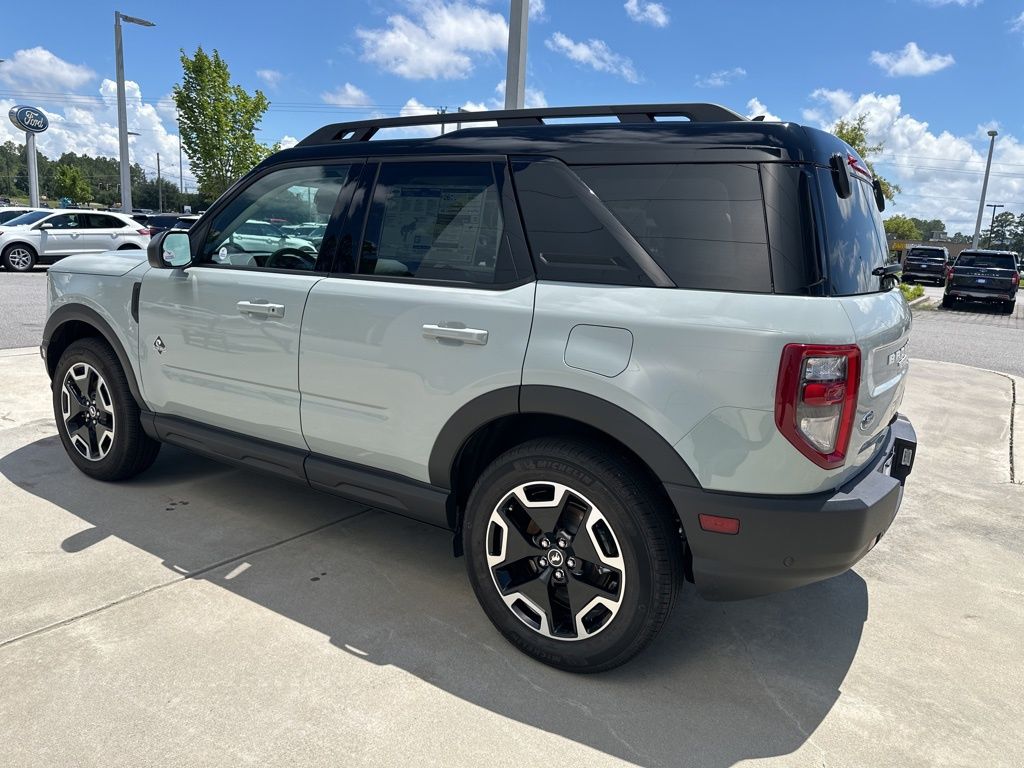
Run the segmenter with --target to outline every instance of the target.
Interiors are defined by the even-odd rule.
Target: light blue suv
[[[572,108],[416,117],[330,125],[261,164],[224,195],[188,232],[170,230],[154,237],[147,254],[127,251],[65,258],[49,272],[49,316],[42,343],[60,436],[72,463],[97,480],[127,479],[150,466],[164,441],[452,530],[479,602],[497,629],[517,647],[547,664],[574,671],[597,671],[620,665],[651,641],[665,621],[681,583],[688,580],[708,599],[738,599],[798,586],[843,572],[876,545],[895,517],[917,448],[913,427],[898,413],[906,378],[910,314],[887,260],[880,189],[855,151],[831,135],[793,124],[754,122],[713,104]],[[253,221],[289,226],[311,220],[329,222],[320,242],[244,236]],[[378,129],[460,121],[462,128],[432,139],[372,141]],[[545,123],[562,117],[603,117],[605,123]]]

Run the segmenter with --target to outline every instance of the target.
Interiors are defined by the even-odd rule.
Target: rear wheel
[[[125,375],[115,354],[104,342],[94,338],[86,338],[73,342],[60,357],[52,383],[53,405],[60,438],[70,459],[85,474],[100,480],[123,480],[142,472],[152,464],[159,452],[160,444],[146,435],[141,426],[139,408],[132,395]]]
[[[479,602],[496,628],[521,651],[551,666],[570,671],[595,672],[619,666],[644,648],[656,635],[668,617],[682,573],[682,554],[674,514],[656,486],[628,455],[573,440],[539,439],[523,444],[498,457],[481,476],[468,502],[463,534],[469,576]]]
[[[948,295],[944,295],[942,301],[942,307],[949,309],[955,305],[955,298]]]
[[[37,259],[37,254],[30,246],[18,243],[8,246],[3,252],[2,259],[3,265],[6,269],[17,272],[29,272],[34,266]]]
[[[1015,309],[1015,300],[1008,301],[1004,301],[1002,306],[1004,311],[1008,314],[1012,314]]]

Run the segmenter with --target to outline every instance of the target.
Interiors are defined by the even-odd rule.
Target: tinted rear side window
[[[854,295],[882,291],[882,278],[871,273],[877,268],[885,265],[888,259],[888,247],[880,215],[876,206],[871,185],[856,176],[852,177],[852,195],[844,200],[837,196],[829,168],[819,168],[818,173],[827,242],[826,250],[830,293],[834,295]]]
[[[771,293],[772,285],[761,184],[756,164],[685,164],[577,166],[573,169],[642,245],[679,288],[748,292]]]

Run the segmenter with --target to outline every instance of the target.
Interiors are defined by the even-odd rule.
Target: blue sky
[[[740,111],[825,126],[840,117],[865,113],[873,139],[887,144],[877,168],[905,188],[893,212],[946,219],[954,230],[972,226],[989,126],[1000,130],[990,199],[1024,212],[1024,110],[1019,85],[1024,57],[1024,0],[863,0],[859,3],[787,0],[772,4],[722,0],[712,3],[633,0],[532,0],[527,79],[530,104],[714,101]],[[440,106],[490,108],[501,104],[497,86],[504,80],[507,0],[336,0],[332,2],[156,2],[136,0],[120,10],[157,22],[156,28],[124,27],[126,74],[132,85],[133,157],[153,172],[158,151],[165,165],[176,165],[177,138],[169,92],[180,76],[178,49],[217,48],[229,63],[235,81],[249,89],[262,88],[272,102],[258,137],[265,143],[302,137],[324,123]],[[0,108],[27,101],[51,113],[54,126],[39,144],[51,156],[67,149],[116,155],[111,83],[114,73],[111,8],[96,3],[52,0],[41,24],[37,5],[15,3],[4,12],[0,72]],[[0,139],[19,137],[5,121]]]

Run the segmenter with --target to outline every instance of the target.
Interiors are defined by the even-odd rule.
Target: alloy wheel
[[[19,247],[14,247],[8,253],[7,258],[9,263],[12,268],[18,271],[23,271],[29,269],[32,264],[32,255],[27,249]]]
[[[623,603],[626,573],[621,548],[609,522],[599,509],[580,492],[560,483],[539,481],[521,484],[505,495],[489,517],[485,542],[486,559],[494,585],[503,601],[517,618],[539,634],[555,640],[576,641],[594,636],[610,625]]]
[[[100,461],[110,452],[115,436],[115,419],[112,400],[106,383],[97,370],[88,363],[80,362],[73,364],[64,376],[61,392],[61,405],[62,417],[71,443],[84,458],[90,461]]]

